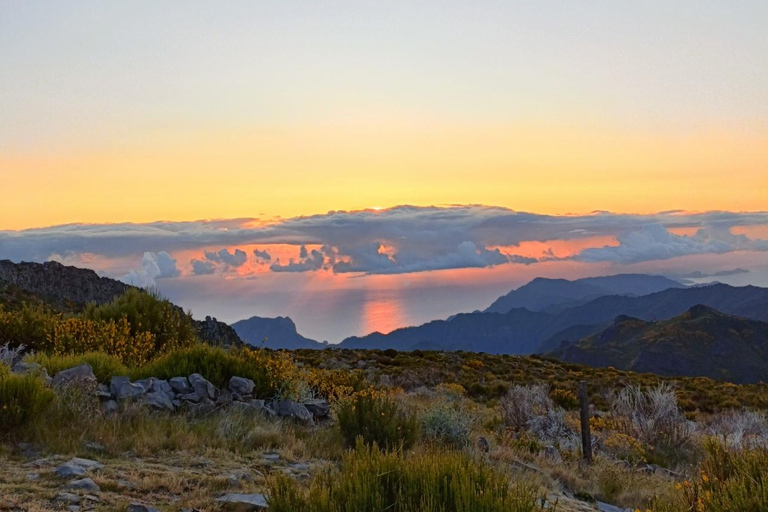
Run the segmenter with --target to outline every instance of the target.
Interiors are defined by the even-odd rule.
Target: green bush
[[[83,313],[85,319],[97,321],[112,321],[117,322],[124,318],[128,320],[131,330],[131,335],[136,336],[144,332],[150,332],[154,337],[156,354],[191,345],[197,338],[197,333],[190,314],[184,312],[154,291],[139,290],[131,288],[108,304],[98,305],[89,305]]]
[[[61,315],[52,313],[48,308],[40,305],[30,305],[24,304],[19,310],[7,311],[0,306],[0,345],[8,342],[12,348],[23,344],[29,350],[41,350],[46,346],[48,334],[61,319]]]
[[[26,361],[38,363],[46,369],[51,376],[63,370],[84,364],[88,364],[92,367],[94,374],[100,383],[108,383],[113,376],[122,376],[129,375],[129,370],[121,361],[117,356],[106,354],[102,352],[88,352],[90,353],[71,355],[51,355],[43,353],[36,353],[25,358]]]
[[[475,415],[461,407],[460,403],[455,400],[445,400],[427,409],[421,418],[422,433],[426,439],[438,441],[456,447],[465,447],[471,443],[471,436],[473,427],[476,421]]]
[[[6,367],[0,371],[0,435],[11,435],[19,431],[37,419],[43,414],[54,398],[54,393],[46,387],[42,380],[38,376],[10,374]]]
[[[337,413],[339,425],[345,444],[349,447],[355,447],[359,436],[366,445],[374,444],[389,449],[408,449],[415,443],[418,428],[416,420],[403,411],[395,400],[391,397],[377,396],[372,393],[359,393],[341,403]]]
[[[272,482],[269,504],[271,512],[349,512],[368,511],[413,512],[530,512],[537,510],[536,496],[529,487],[510,485],[509,474],[475,460],[463,453],[448,451],[431,451],[424,453],[415,453],[405,458],[401,452],[382,451],[375,445],[369,447],[359,440],[355,450],[346,452],[339,471],[328,470],[318,476],[306,491],[299,489],[294,480],[282,474]]]
[[[136,379],[152,377],[167,379],[178,376],[188,376],[194,373],[198,373],[218,387],[226,387],[231,377],[236,376],[251,379],[255,384],[254,395],[261,398],[271,398],[288,385],[289,373],[293,363],[282,365],[283,361],[266,351],[252,351],[246,348],[228,351],[222,348],[199,343],[191,347],[172,351],[156,359],[144,367],[134,370],[131,376]]]

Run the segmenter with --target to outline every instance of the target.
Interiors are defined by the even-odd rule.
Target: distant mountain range
[[[329,345],[304,337],[298,333],[294,322],[288,317],[267,318],[256,316],[236,322],[232,326],[240,337],[247,343],[257,347],[262,346],[273,349],[318,349],[327,348]]]
[[[621,315],[608,327],[577,342],[566,343],[549,355],[567,362],[603,367],[613,366],[618,369],[672,376],[700,376],[740,383],[751,383],[768,380],[768,323],[741,317],[726,315],[708,306],[696,305],[684,313],[668,320],[653,322]]]
[[[514,308],[504,313],[492,312],[478,312],[455,315],[448,320],[437,320],[418,326],[398,329],[388,334],[374,333],[361,337],[349,337],[339,345],[344,348],[392,348],[400,350],[429,349],[478,351],[491,353],[524,354],[549,352],[558,348],[563,341],[572,342],[600,331],[612,323],[617,316],[626,315],[647,321],[664,320],[681,314],[696,305],[702,304],[726,313],[768,322],[768,289],[750,286],[734,287],[723,284],[686,288],[671,280],[672,287],[642,296],[604,295],[579,304],[576,292],[572,293],[562,290],[594,290],[594,283],[582,282],[573,287],[558,280],[536,279],[524,293],[534,298],[533,308],[545,308],[541,312],[522,307]],[[644,278],[639,275],[615,276],[598,281],[603,289],[609,289],[606,283],[633,282],[636,290],[642,288],[636,284]],[[557,290],[548,297],[567,297],[578,302],[576,306],[564,307],[564,300],[546,305],[545,290]],[[650,288],[663,282],[656,276],[644,276],[649,278]]]

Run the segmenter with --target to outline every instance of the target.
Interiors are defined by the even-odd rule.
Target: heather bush
[[[370,446],[374,444],[387,449],[409,449],[415,442],[418,430],[418,422],[403,410],[394,398],[372,391],[358,393],[347,399],[340,402],[337,411],[339,427],[346,446],[354,447],[360,438],[363,443]]]
[[[300,489],[293,479],[282,475],[275,478],[271,483],[269,507],[272,512],[348,512],[371,511],[406,512],[530,512],[539,509],[534,491],[523,485],[510,485],[510,477],[504,471],[475,460],[461,452],[436,450],[404,456],[400,453],[380,450],[377,446],[367,446],[360,440],[353,451],[349,451],[344,457],[339,471],[327,470],[316,477],[307,490]]]
[[[428,408],[421,416],[421,430],[425,439],[434,440],[456,447],[465,447],[471,444],[472,431],[477,419],[474,413],[463,406],[459,400],[442,400]]]

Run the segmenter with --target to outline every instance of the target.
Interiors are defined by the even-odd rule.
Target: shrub
[[[21,358],[21,353],[25,350],[25,345],[22,344],[15,347],[11,347],[10,342],[0,346],[0,366],[12,367],[17,360]]]
[[[297,374],[297,370],[290,357],[282,353],[244,348],[228,351],[222,348],[209,346],[200,343],[190,347],[172,351],[158,358],[147,365],[132,372],[132,378],[156,377],[162,379],[169,379],[176,376],[188,376],[194,373],[198,373],[218,387],[225,387],[233,375],[253,380],[255,384],[254,394],[261,398],[271,398],[278,394],[285,394],[285,390],[289,388]]]
[[[197,338],[197,333],[190,314],[184,312],[154,291],[139,290],[131,288],[108,304],[98,305],[89,305],[82,315],[86,320],[119,322],[124,317],[130,326],[130,332],[132,336],[137,336],[143,333],[152,333],[154,344],[153,354],[160,354],[174,349],[190,346]]]
[[[415,442],[418,428],[416,420],[410,417],[398,404],[392,397],[382,396],[372,390],[368,392],[361,392],[344,401],[340,402],[337,413],[339,425],[345,444],[349,447],[354,447],[359,436],[366,445],[376,445],[389,449],[409,449]]]
[[[52,331],[53,326],[61,320],[61,315],[55,314],[41,305],[32,306],[25,304],[19,310],[5,311],[0,307],[0,343],[8,343],[12,348],[23,344],[31,350],[41,350],[46,346],[48,333]]]
[[[32,375],[18,375],[9,373],[7,369],[0,370],[0,434],[14,434],[39,418],[45,411],[54,397],[54,392],[47,388],[39,377]]]
[[[427,439],[433,439],[457,447],[464,447],[470,445],[472,431],[476,421],[475,415],[462,407],[457,400],[444,400],[430,407],[421,417],[422,432]]]
[[[674,389],[668,383],[662,383],[657,386],[647,390],[634,386],[629,386],[621,390],[614,399],[612,403],[612,412],[622,431],[652,446],[676,450],[686,444],[691,438],[693,431],[691,422],[686,419],[682,411],[678,406]]]
[[[555,407],[548,395],[546,386],[542,385],[535,385],[533,386],[516,386],[510,389],[507,393],[500,401],[500,405],[503,419],[506,426],[517,432],[522,432],[528,429],[533,418],[544,415]]]
[[[501,470],[479,462],[460,452],[432,451],[403,457],[401,453],[381,451],[377,446],[366,447],[360,440],[355,450],[345,455],[339,472],[328,470],[318,476],[306,491],[300,490],[294,480],[286,476],[280,476],[272,481],[269,507],[272,512],[346,512],[369,511],[407,512],[531,512],[538,509],[535,495],[531,489],[521,485],[510,486],[509,475]]]
[[[83,364],[88,364],[92,367],[94,374],[99,382],[104,383],[108,383],[113,376],[121,376],[129,374],[129,370],[118,357],[100,352],[91,352],[83,354],[51,355],[52,354],[38,353],[25,357],[25,360],[37,363],[44,367],[48,372],[52,376],[61,371]]]
[[[730,411],[719,415],[714,418],[709,427],[709,432],[713,435],[721,438],[728,447],[737,448],[751,448],[761,446],[768,446],[768,420],[765,414],[757,411],[745,411]]]

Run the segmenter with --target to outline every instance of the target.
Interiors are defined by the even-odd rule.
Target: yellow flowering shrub
[[[146,364],[155,354],[156,349],[154,335],[148,332],[132,333],[130,324],[126,318],[122,317],[116,321],[97,321],[80,318],[69,318],[56,323],[47,337],[47,347],[49,351],[55,355],[80,354],[91,352],[102,352],[117,357],[126,365],[136,367]]]

